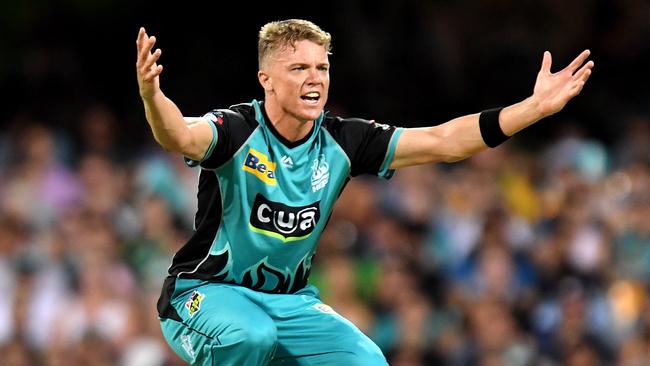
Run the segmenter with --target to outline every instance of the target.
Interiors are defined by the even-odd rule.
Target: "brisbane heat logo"
[[[325,159],[324,155],[320,155],[317,160],[316,158],[312,165],[312,176],[311,181],[312,187],[312,191],[315,192],[325,187],[329,180],[329,166]]]
[[[257,193],[252,209],[249,226],[252,231],[256,232],[279,239],[285,242],[300,240],[308,237],[312,232],[320,217],[319,201],[306,206],[295,207],[268,200],[262,195]]]
[[[252,174],[265,183],[269,185],[276,185],[277,183],[275,174],[276,168],[276,163],[270,161],[266,155],[252,148],[250,148],[246,156],[242,169]]]

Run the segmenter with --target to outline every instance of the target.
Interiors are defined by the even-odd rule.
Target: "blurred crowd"
[[[581,128],[556,120],[558,136],[538,150],[518,146],[516,139],[463,162],[401,169],[390,182],[367,176],[351,180],[341,197],[319,245],[311,279],[322,291],[323,300],[362,329],[381,347],[392,365],[610,365],[633,366],[650,364],[650,115],[636,115],[621,123],[623,134],[610,146],[583,135]],[[133,153],[120,148],[114,113],[104,105],[88,106],[74,135],[31,120],[22,120],[0,134],[0,338],[3,365],[171,366],[180,364],[161,338],[154,304],[173,254],[191,234],[198,170],[184,166],[182,159],[148,143]]]

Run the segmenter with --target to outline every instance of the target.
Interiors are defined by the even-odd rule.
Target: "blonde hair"
[[[260,70],[267,59],[281,49],[288,46],[295,47],[296,42],[304,40],[308,40],[324,47],[329,54],[331,50],[331,35],[327,32],[323,31],[320,27],[310,21],[299,19],[290,19],[288,20],[270,22],[264,25],[259,32],[258,49],[258,61]]]

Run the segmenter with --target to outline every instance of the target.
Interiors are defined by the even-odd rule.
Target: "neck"
[[[277,132],[288,141],[294,142],[302,139],[311,131],[314,121],[302,121],[295,117],[289,114],[276,104],[274,103],[269,103],[267,98],[263,105],[269,120],[267,122],[271,123]]]

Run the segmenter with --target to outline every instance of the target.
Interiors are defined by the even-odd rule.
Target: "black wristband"
[[[495,108],[487,110],[481,112],[479,118],[479,124],[481,135],[486,145],[493,148],[508,140],[510,137],[505,134],[501,128],[499,122],[499,117],[500,113],[503,108]]]

